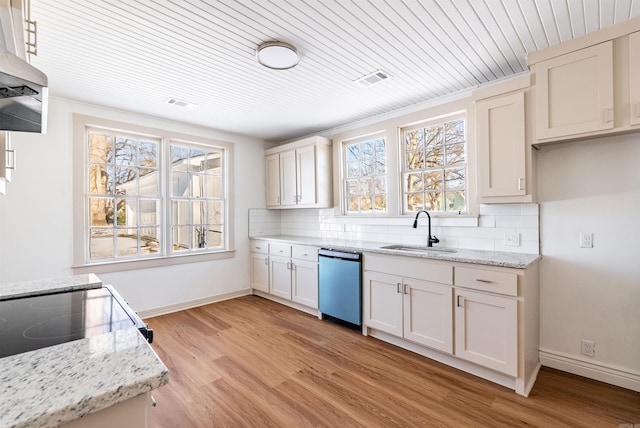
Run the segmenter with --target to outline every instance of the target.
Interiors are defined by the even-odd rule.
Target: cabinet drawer
[[[431,261],[427,259],[407,256],[391,256],[365,253],[364,258],[364,270],[380,272],[388,274],[414,278],[426,281],[435,282],[445,284],[453,284],[453,266],[445,262]]]
[[[269,254],[287,257],[291,257],[291,244],[274,242],[269,243]]]
[[[309,246],[303,245],[291,245],[292,254],[292,258],[296,259],[314,261],[318,261],[318,247]]]
[[[455,266],[454,283],[457,286],[469,288],[496,293],[512,296],[518,296],[518,279],[516,273],[504,272],[474,268],[463,267]]]
[[[250,251],[256,253],[264,253],[264,254],[268,253],[269,244],[265,241],[255,240],[251,240],[250,243]]]

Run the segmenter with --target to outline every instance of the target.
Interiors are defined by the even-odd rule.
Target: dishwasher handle
[[[349,261],[360,262],[363,254],[353,251],[345,251],[335,250],[331,248],[321,248],[318,252],[319,257],[323,257],[340,259]]]

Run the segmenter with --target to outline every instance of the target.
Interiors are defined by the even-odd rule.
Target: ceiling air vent
[[[358,79],[355,82],[360,84],[366,87],[374,85],[387,79],[390,77],[387,73],[379,69]]]
[[[197,105],[195,104],[173,98],[168,98],[167,101],[168,104],[176,106],[190,109],[194,109]]]

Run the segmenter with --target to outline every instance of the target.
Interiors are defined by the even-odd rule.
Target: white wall
[[[549,365],[604,380],[601,372],[610,370],[623,379],[622,385],[635,382],[635,389],[640,385],[640,231],[640,134],[634,134],[542,147],[538,153],[538,174],[541,232],[541,350]],[[595,357],[580,356],[581,338],[595,341]],[[590,249],[578,248],[580,232],[594,233],[594,247]]]
[[[16,151],[18,163],[13,181],[7,185],[7,194],[0,198],[0,283],[72,275],[72,112],[164,129],[169,128],[187,134],[234,142],[234,202],[232,223],[236,252],[234,258],[229,259],[99,275],[103,282],[112,284],[129,302],[135,310],[142,311],[249,289],[248,244],[248,208],[256,206],[264,206],[264,172],[263,159],[264,143],[258,140],[201,127],[54,98],[50,102],[48,134],[13,133],[12,138]]]

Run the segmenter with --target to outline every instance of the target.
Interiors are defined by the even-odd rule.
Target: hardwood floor
[[[158,406],[152,410],[152,426],[156,428],[193,427],[348,427],[480,426],[503,427],[525,426],[616,427],[640,423],[640,393],[634,392],[543,367],[529,399],[519,396],[510,390],[359,333],[256,296],[247,296],[146,320],[155,331],[153,347],[170,370],[170,384],[153,391]]]

